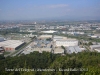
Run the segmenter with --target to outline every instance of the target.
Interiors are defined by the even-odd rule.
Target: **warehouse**
[[[52,38],[52,35],[43,35],[39,36],[39,39],[43,39]]]
[[[66,50],[68,54],[81,52],[84,51],[80,49],[79,46],[70,46],[66,48]]]
[[[41,33],[54,33],[58,31],[48,30],[50,31],[41,31]]]
[[[58,47],[61,46],[66,46],[64,47],[69,46],[78,46],[78,40],[74,39],[68,39],[64,40],[56,40],[55,44],[57,48]]]
[[[24,44],[25,43],[19,40],[5,40],[7,41],[0,42],[0,46],[4,48],[6,52],[7,51],[11,51],[9,52],[14,51]]]
[[[59,36],[53,36],[53,41],[59,40],[63,40],[67,39],[67,37]]]
[[[64,49],[60,48],[55,48],[54,50],[54,54],[64,54]]]
[[[90,47],[92,52],[93,50],[94,52],[94,50],[98,52],[100,52],[100,45],[91,45]]]
[[[90,46],[91,50],[98,48],[100,48],[100,45],[92,45]]]

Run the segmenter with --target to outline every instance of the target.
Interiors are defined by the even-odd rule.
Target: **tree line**
[[[100,75],[100,53],[94,52],[82,52],[75,54],[75,53],[63,55],[59,54],[54,54],[47,52],[40,53],[38,52],[34,52],[26,55],[17,56],[13,57],[9,57],[5,58],[2,56],[0,56],[0,75]],[[27,70],[25,71],[20,71],[16,70],[18,71],[8,70],[11,69],[17,69],[15,68],[19,69],[20,68],[29,69],[31,70],[27,72]],[[51,70],[47,71],[43,71],[47,69],[51,69]],[[31,71],[32,68],[35,71]],[[51,71],[52,69],[54,70],[52,71]]]

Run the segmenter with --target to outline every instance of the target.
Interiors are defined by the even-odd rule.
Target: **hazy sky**
[[[98,18],[97,19],[99,18],[100,20],[100,0],[0,0],[0,20],[30,20],[35,19],[50,18],[63,18],[72,19],[72,18],[76,19],[81,18],[79,19],[85,18],[90,19],[90,18],[94,19]]]

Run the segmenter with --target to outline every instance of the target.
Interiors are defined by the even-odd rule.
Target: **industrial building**
[[[50,31],[41,31],[41,33],[54,33],[58,31],[48,30]]]
[[[83,51],[78,47],[80,46],[68,46],[70,47],[66,47],[66,51],[68,54],[81,52]]]
[[[52,38],[52,35],[41,35],[37,38],[42,39]]]
[[[56,47],[63,46],[67,47],[70,46],[78,46],[78,40],[74,39],[68,39],[64,40],[56,40],[55,45]]]
[[[59,40],[63,40],[67,39],[67,37],[59,36],[53,36],[53,41]]]
[[[23,54],[27,55],[25,54],[30,54],[32,52],[36,51],[40,53],[45,52],[43,51],[47,52],[51,52],[51,48],[35,48],[31,49],[25,50],[21,53]]]
[[[92,45],[90,46],[91,50],[98,48],[100,48],[100,45]]]
[[[90,47],[92,51],[95,50],[95,51],[100,52],[100,45],[91,45]]]
[[[53,53],[56,54],[64,54],[64,49],[60,48],[55,48]]]
[[[55,44],[55,47],[66,46],[64,47],[68,46],[66,47],[71,46],[78,46],[78,40],[65,37],[61,36],[53,36],[53,40]]]
[[[19,40],[5,40],[7,41],[0,42],[0,46],[4,48],[5,51],[14,51],[20,47],[20,46],[24,44],[25,43]]]

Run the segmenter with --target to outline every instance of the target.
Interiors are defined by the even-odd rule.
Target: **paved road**
[[[4,55],[4,57],[12,56],[11,55],[15,52],[12,52],[9,54]]]
[[[24,51],[24,49],[21,50],[16,53],[11,56],[14,56],[21,54],[20,53]]]

